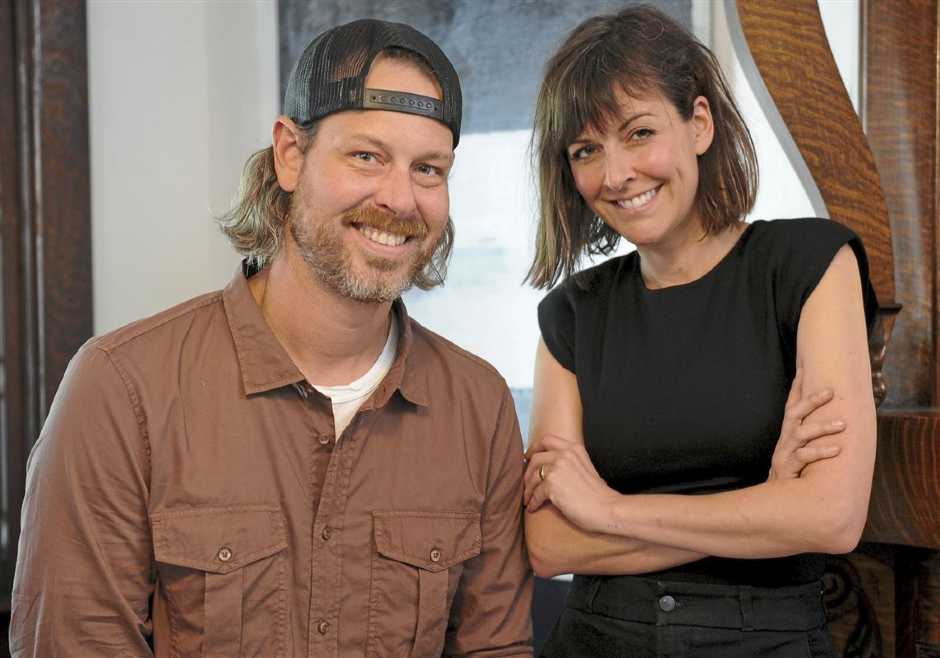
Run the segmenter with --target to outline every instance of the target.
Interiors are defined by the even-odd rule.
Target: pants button
[[[658,604],[661,610],[665,612],[671,612],[677,607],[677,603],[673,596],[669,595],[665,595],[659,598]]]

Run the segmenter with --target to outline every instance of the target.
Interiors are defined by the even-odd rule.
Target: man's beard
[[[429,232],[424,222],[417,218],[398,218],[393,214],[375,207],[353,208],[344,213],[338,222],[326,221],[311,227],[303,218],[303,202],[299,198],[296,190],[294,197],[302,207],[297,207],[292,203],[288,220],[291,235],[301,255],[314,277],[340,295],[360,302],[381,303],[393,301],[414,284],[416,278],[431,260],[440,240],[415,253],[412,264],[402,273],[394,274],[401,267],[401,260],[365,255],[365,272],[357,272],[352,257],[343,242],[343,231],[348,225],[369,226],[381,231],[408,236],[412,239],[423,240]]]

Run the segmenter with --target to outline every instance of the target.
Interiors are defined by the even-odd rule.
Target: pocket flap
[[[286,549],[287,545],[284,517],[278,506],[255,506],[212,508],[162,512],[150,515],[155,556],[158,562],[197,569],[212,573],[225,574]]]
[[[385,557],[433,572],[441,571],[479,554],[481,547],[480,514],[471,512],[394,511],[373,511],[375,541],[378,552]]]

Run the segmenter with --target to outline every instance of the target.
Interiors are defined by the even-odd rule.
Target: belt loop
[[[754,618],[752,600],[752,591],[750,586],[739,586],[739,601],[741,616],[741,627],[743,631],[754,631]]]
[[[593,614],[594,610],[593,604],[601,585],[601,577],[594,577],[592,581],[591,585],[586,597],[586,609],[588,613]]]

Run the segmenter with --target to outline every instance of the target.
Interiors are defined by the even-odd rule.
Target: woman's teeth
[[[657,193],[659,188],[657,187],[646,192],[630,198],[617,201],[617,205],[622,208],[638,208],[644,205],[653,199]]]

